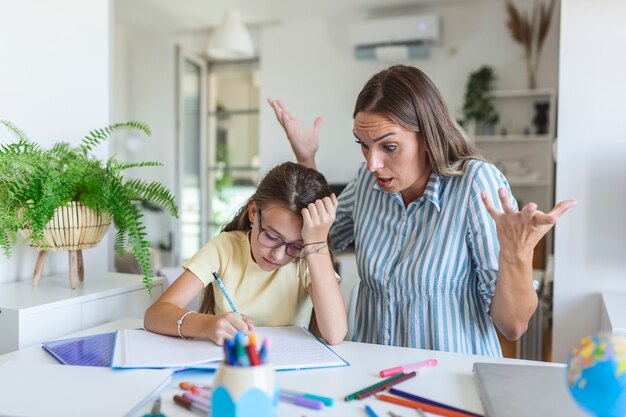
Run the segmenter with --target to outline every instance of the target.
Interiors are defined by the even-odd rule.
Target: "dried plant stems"
[[[507,27],[513,39],[524,48],[524,52],[528,74],[528,87],[532,89],[536,88],[536,74],[538,69],[540,53],[550,27],[552,17],[557,0],[550,0],[547,5],[542,3],[537,7],[538,3],[535,1],[530,17],[525,14],[520,12],[511,0],[506,0],[506,8],[508,16]]]

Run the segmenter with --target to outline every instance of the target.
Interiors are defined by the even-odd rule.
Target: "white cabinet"
[[[601,330],[626,337],[626,293],[615,293],[602,293]]]
[[[554,177],[555,165],[553,157],[553,145],[555,137],[556,120],[556,95],[553,89],[536,89],[534,90],[508,90],[492,91],[490,95],[499,114],[499,123],[490,135],[474,135],[473,139],[485,157],[503,172],[510,184],[514,196],[521,207],[528,202],[536,202],[542,211],[549,211],[554,206]],[[547,105],[547,110],[543,113],[545,120],[541,121],[537,120],[537,105]],[[551,253],[551,235],[549,235],[545,245],[547,253]],[[538,129],[538,124],[543,127]]]
[[[43,277],[37,287],[33,287],[30,280],[21,281],[0,285],[0,354],[15,350],[47,340],[62,337],[100,324],[127,317],[142,318],[145,310],[165,289],[166,281],[164,277],[153,277],[154,286],[152,299],[143,285],[141,275],[104,272],[86,272],[84,282],[73,290],[69,287],[67,276],[59,276]]]

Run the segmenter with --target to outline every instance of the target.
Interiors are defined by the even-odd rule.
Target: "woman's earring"
[[[250,228],[253,229],[254,223],[252,222],[250,222]]]

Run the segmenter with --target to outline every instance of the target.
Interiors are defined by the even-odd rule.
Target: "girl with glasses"
[[[149,331],[188,338],[205,338],[221,345],[224,339],[231,338],[238,331],[253,330],[253,324],[264,326],[307,325],[310,321],[329,344],[337,344],[345,337],[347,330],[347,316],[338,283],[339,278],[334,271],[327,242],[329,229],[334,220],[338,203],[323,175],[315,170],[288,161],[270,170],[259,184],[255,193],[223,230],[182,266],[186,269],[145,313],[144,326]],[[228,294],[242,315],[233,312],[230,302],[214,281],[213,270],[220,277]],[[187,311],[186,307],[203,290],[204,296],[199,313]]]

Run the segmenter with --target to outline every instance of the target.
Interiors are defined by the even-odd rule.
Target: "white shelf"
[[[531,89],[495,90],[488,94],[499,116],[499,120],[494,129],[492,135],[477,135],[473,137],[474,144],[479,148],[486,159],[492,162],[502,171],[510,185],[512,193],[516,200],[523,203],[535,202],[541,210],[548,210],[554,206],[554,171],[553,146],[556,130],[556,113],[557,91],[552,88]],[[539,134],[533,133],[525,134],[521,132],[536,132],[545,121],[537,119],[540,104],[544,105],[548,102],[545,125],[545,133]],[[546,258],[552,251],[552,234],[548,233],[545,242],[545,252]],[[509,133],[505,135],[499,135],[503,128]],[[476,133],[483,132],[479,129]]]
[[[476,143],[513,143],[517,142],[550,143],[553,141],[549,135],[478,135],[474,137]]]
[[[84,282],[80,283],[76,289],[70,289],[67,275],[42,277],[39,286],[33,287],[30,280],[26,280],[0,285],[0,354],[15,350],[44,341],[62,337],[89,327],[125,317],[143,317],[145,310],[165,289],[166,281],[164,277],[153,277],[153,298],[150,298],[142,282],[143,275],[115,273],[109,272],[85,271]]]
[[[528,90],[530,89],[510,90],[497,90],[491,91],[488,95],[493,98],[504,99],[526,97],[532,98],[541,97],[549,97],[554,94],[554,89],[545,88],[543,89],[536,89]]]

